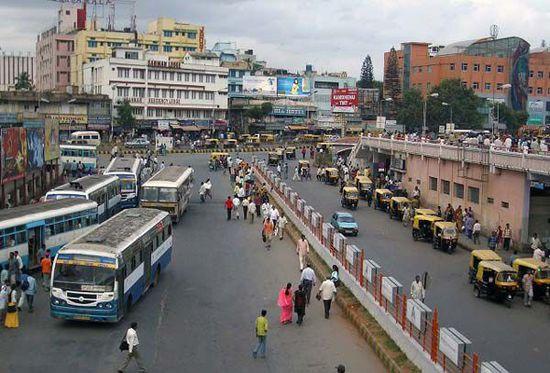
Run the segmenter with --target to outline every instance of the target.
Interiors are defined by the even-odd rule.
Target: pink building
[[[52,28],[42,33],[37,37],[36,50],[36,87],[38,91],[64,90],[67,86],[71,85],[70,78],[70,57],[74,50],[74,36],[70,34],[61,34],[57,32],[57,26]]]

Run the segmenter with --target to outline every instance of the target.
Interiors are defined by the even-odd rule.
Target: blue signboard
[[[294,96],[302,96],[310,94],[309,80],[305,79],[301,77],[277,77],[277,95]]]

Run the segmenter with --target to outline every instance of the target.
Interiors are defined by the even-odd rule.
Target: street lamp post
[[[422,133],[422,137],[425,137],[427,129],[427,105],[428,97],[426,97],[424,101],[423,114],[423,122]],[[434,98],[439,96],[440,95],[436,92],[429,95],[430,97],[434,97]]]

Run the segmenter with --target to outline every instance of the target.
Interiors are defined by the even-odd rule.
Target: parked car
[[[138,138],[125,142],[125,146],[128,148],[146,148],[150,146],[150,141],[144,138]]]
[[[354,218],[350,213],[344,212],[335,212],[332,216],[331,221],[331,225],[340,233],[346,235],[350,235],[357,236],[358,232],[358,226]]]

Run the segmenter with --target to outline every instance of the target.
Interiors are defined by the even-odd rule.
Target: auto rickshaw
[[[481,261],[478,265],[474,285],[474,293],[476,297],[484,296],[488,298],[492,298],[499,301],[503,301],[508,307],[511,307],[513,298],[517,290],[517,273],[515,269],[508,265],[500,261]]]
[[[222,163],[223,158],[224,159],[226,160],[229,155],[229,153],[225,152],[212,152],[210,156],[209,163],[209,168],[212,170],[216,171],[218,167],[222,166],[226,163]]]
[[[518,272],[518,286],[521,291],[522,287],[521,280],[528,270],[533,272],[533,298],[543,300],[546,304],[550,303],[550,264],[533,258],[517,258],[512,264],[513,268]]]
[[[366,176],[361,175],[357,175],[355,179],[355,185],[359,192],[360,197],[366,199],[367,194],[370,193],[372,194],[372,181]]]
[[[438,221],[434,223],[433,240],[433,248],[443,250],[450,254],[454,252],[456,248],[458,239],[458,233],[457,228],[455,223],[451,222]]]
[[[470,255],[469,267],[468,274],[469,282],[472,283],[474,282],[477,271],[478,266],[481,261],[502,261],[502,258],[492,250],[484,249],[478,250],[473,250]]]
[[[425,208],[418,208],[416,209],[415,210],[415,215],[431,215],[436,216],[437,214],[438,213],[433,210]]]
[[[310,170],[310,162],[307,160],[299,160],[298,163],[298,167],[299,175],[303,175],[303,169],[307,169],[308,174]]]
[[[285,151],[285,155],[286,159],[296,159],[296,147],[286,147]]]
[[[282,159],[282,157],[280,153],[276,151],[270,151],[272,152],[268,152],[268,165],[277,165]]]
[[[413,221],[412,236],[415,241],[422,240],[430,242],[433,238],[434,224],[444,220],[441,218],[436,216],[424,215],[415,215]]]
[[[403,212],[405,207],[409,205],[410,205],[411,201],[407,198],[405,197],[392,197],[389,202],[389,215],[390,219],[396,218],[396,219],[401,221],[403,218]]]
[[[238,138],[239,141],[243,143],[246,143],[249,138],[250,138],[250,134],[240,134]]]
[[[374,209],[379,209],[385,211],[387,211],[390,199],[392,198],[393,194],[389,189],[376,189],[374,192]]]
[[[344,187],[343,190],[341,199],[341,203],[342,207],[348,208],[351,209],[357,209],[358,203],[359,192],[358,192],[357,188],[348,186],[349,187]]]
[[[224,142],[224,147],[227,148],[236,148],[238,141],[235,139],[226,139]]]
[[[331,167],[327,168],[325,168],[325,183],[327,184],[336,185],[338,182],[339,178],[339,174],[338,169]]]
[[[258,145],[261,143],[259,135],[250,135],[246,140],[246,144],[253,145]]]
[[[215,148],[219,146],[220,140],[218,139],[206,139],[205,142],[205,146],[209,148]]]

